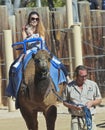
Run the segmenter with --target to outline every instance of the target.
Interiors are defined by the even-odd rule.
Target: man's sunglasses
[[[37,18],[31,17],[31,21],[35,21],[33,20],[39,21],[39,18]]]
[[[88,75],[78,75],[82,78],[87,78]]]

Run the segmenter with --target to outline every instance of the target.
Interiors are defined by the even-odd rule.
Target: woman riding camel
[[[27,25],[24,27],[23,28],[22,33],[23,39],[28,38],[29,36],[29,38],[37,36],[35,37],[39,37],[38,36],[42,38],[44,44],[45,42],[46,36],[45,38],[46,35],[44,26],[38,13],[34,11],[30,13],[28,18]],[[70,81],[67,70],[66,69],[64,65],[59,61],[58,60],[56,64],[60,64],[60,66],[64,73],[67,78],[67,82],[69,82]],[[55,58],[55,63],[57,59],[54,57],[53,56],[53,61]],[[50,52],[49,49],[48,51]]]
[[[9,74],[10,74],[10,76],[13,71],[14,67],[15,67],[19,68],[17,63],[19,63],[19,66],[21,62],[24,63],[22,60],[25,58],[27,61],[27,54],[28,56],[30,52],[34,52],[36,54],[38,50],[43,49],[49,52],[50,55],[51,53],[52,57],[51,63],[57,70],[59,69],[60,71],[61,69],[64,74],[66,78],[64,82],[69,82],[69,77],[66,69],[64,65],[53,55],[52,54],[48,49],[45,42],[45,33],[46,35],[45,29],[42,22],[40,17],[38,13],[36,11],[32,11],[29,15],[26,25],[22,28],[22,33],[23,41],[24,43],[24,40],[36,38],[40,38],[42,39],[42,43],[41,43],[38,41],[38,42],[36,41],[28,42],[26,46],[27,50],[26,49],[26,54],[24,54],[24,53],[20,55],[20,56],[11,66]],[[13,78],[13,76],[11,80],[10,79],[9,87],[12,87],[10,86],[14,84],[12,83],[11,83]],[[7,95],[11,95],[13,94],[8,94],[9,93],[8,90],[9,88],[7,87]],[[21,73],[20,75],[19,73],[19,79],[20,77]],[[21,68],[19,71],[22,70]],[[25,64],[28,62],[28,61],[25,63]],[[41,44],[42,44],[42,46],[41,47]],[[43,47],[44,48],[40,48],[42,47]],[[32,57],[31,55],[30,57]],[[21,65],[22,67],[23,65]],[[17,79],[16,81],[18,81]],[[18,84],[20,84],[19,82]]]

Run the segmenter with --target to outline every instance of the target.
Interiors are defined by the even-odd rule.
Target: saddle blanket
[[[14,61],[10,68],[9,75],[9,81],[8,85],[6,89],[6,94],[7,96],[11,96],[17,98],[18,91],[22,80],[22,72],[26,67],[26,66],[31,58],[32,57],[32,53],[35,53],[36,55],[36,51],[35,49],[31,49],[30,51],[29,49],[25,55],[24,60],[20,61],[22,62],[18,62],[19,60],[19,58]],[[59,91],[59,89],[58,85],[61,83],[66,82],[66,78],[63,71],[60,68],[59,71],[60,69],[59,73],[58,73],[59,63],[58,65],[54,62],[53,58],[50,63],[51,63],[50,71],[50,75],[53,81],[55,86],[55,90],[58,91]]]

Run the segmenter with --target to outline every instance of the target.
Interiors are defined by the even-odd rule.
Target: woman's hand
[[[22,31],[25,31],[26,30],[26,26],[25,24],[22,28]]]
[[[26,30],[26,26],[25,24],[22,28],[22,34],[23,40],[27,38]]]

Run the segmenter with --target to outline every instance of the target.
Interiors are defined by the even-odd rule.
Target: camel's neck
[[[34,85],[35,83],[35,91],[36,89],[38,96],[39,94],[42,99],[48,94],[48,93],[51,89],[51,81],[50,77],[45,77],[47,78],[44,78],[40,80],[37,78],[35,78],[34,83],[35,81]]]

